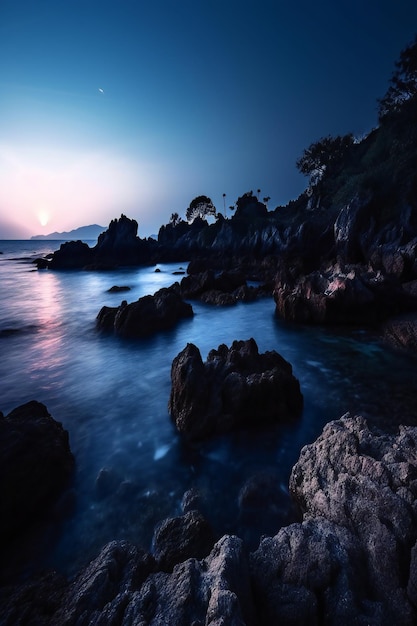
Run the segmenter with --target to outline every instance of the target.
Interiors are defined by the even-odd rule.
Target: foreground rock
[[[163,288],[152,295],[145,296],[130,304],[125,301],[118,307],[102,307],[97,317],[97,329],[105,331],[113,331],[118,336],[131,338],[146,336],[160,330],[165,330],[174,326],[179,320],[193,316],[193,311],[191,305],[183,301],[174,288]]]
[[[207,557],[197,560],[195,551],[201,548],[200,543],[186,538],[206,535],[198,527],[196,534],[192,527],[201,518],[195,511],[163,523],[154,556],[124,541],[112,542],[70,583],[56,573],[49,573],[20,586],[0,589],[1,622],[8,626],[30,624],[70,626],[74,624],[159,626],[163,624],[190,626],[198,624],[236,626],[307,625],[413,626],[417,618],[417,427],[401,427],[396,435],[370,431],[364,418],[346,416],[327,425],[316,442],[304,448],[290,478],[291,492],[303,512],[303,521],[281,529],[275,536],[262,538],[257,550],[248,556],[240,538],[225,535],[213,547]],[[177,551],[172,571],[161,571],[161,554],[176,553],[175,536],[184,548]],[[186,501],[195,501],[196,494],[189,492]]]
[[[43,515],[47,509],[60,494],[68,483],[74,466],[74,460],[69,447],[68,434],[59,422],[55,421],[48,412],[46,406],[38,402],[32,401],[18,407],[6,416],[0,413],[0,535],[2,543],[14,537]]]
[[[152,556],[125,542],[113,542],[107,545],[96,559],[80,573],[73,583],[69,584],[57,575],[51,574],[18,588],[0,590],[0,600],[2,611],[2,623],[12,626],[29,623],[56,626],[70,626],[82,624],[130,626],[136,624],[146,626],[188,626],[199,624],[218,626],[225,624],[232,626],[255,625],[254,610],[250,585],[248,561],[241,542],[237,537],[225,536],[214,547],[207,558],[201,561],[191,558],[177,565],[171,573],[159,572]]]
[[[289,488],[304,513],[304,521],[281,530],[275,537],[263,539],[258,549],[251,557],[251,563],[256,602],[261,614],[260,623],[313,624],[414,624],[416,617],[417,569],[415,565],[417,530],[417,428],[401,427],[397,435],[373,434],[362,417],[346,417],[328,424],[316,442],[304,448],[291,476]]]
[[[172,385],[168,408],[179,432],[191,440],[200,439],[219,433],[227,432],[237,427],[252,425],[256,426],[266,422],[288,420],[300,415],[303,402],[298,381],[293,375],[291,365],[275,351],[259,354],[257,345],[253,338],[246,341],[234,341],[230,348],[223,344],[216,350],[211,350],[205,364],[197,347],[191,343],[173,360],[171,372]]]

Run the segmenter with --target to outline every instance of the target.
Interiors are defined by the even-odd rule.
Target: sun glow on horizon
[[[48,213],[46,210],[42,209],[38,214],[38,218],[40,223],[43,227],[47,225],[49,221],[50,218]]]
[[[0,143],[0,221],[10,222],[11,215],[29,231],[36,235],[40,225],[58,231],[68,230],[90,223],[108,223],[123,210],[127,214],[140,210],[143,216],[151,216],[151,204],[159,178],[168,179],[162,175],[160,165],[141,159],[130,158],[119,153],[82,149],[78,151],[34,146],[13,146]]]

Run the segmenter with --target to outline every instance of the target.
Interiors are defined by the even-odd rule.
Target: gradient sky
[[[139,236],[148,236],[169,220],[172,211],[183,216],[193,196],[207,194],[221,211],[225,192],[227,207],[248,190],[261,188],[261,197],[271,196],[270,209],[300,195],[308,181],[296,171],[295,161],[309,144],[323,136],[352,132],[359,137],[377,125],[377,98],[384,94],[401,49],[411,42],[417,30],[417,2],[413,0],[325,0],[321,1],[231,0],[0,0],[0,239],[67,230],[96,222],[105,226],[122,212],[139,222]]]

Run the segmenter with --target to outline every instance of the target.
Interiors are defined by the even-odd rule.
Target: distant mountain
[[[95,224],[91,225],[77,228],[68,232],[55,232],[45,235],[40,235],[32,236],[30,240],[92,240],[97,239],[102,232],[106,230],[106,227]]]

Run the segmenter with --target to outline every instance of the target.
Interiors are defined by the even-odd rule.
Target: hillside
[[[96,224],[92,224],[94,225],[82,226],[70,231],[59,232],[55,232],[44,235],[36,235],[31,237],[31,240],[79,240],[77,239],[86,240],[93,240],[98,238],[98,236],[107,228]]]

